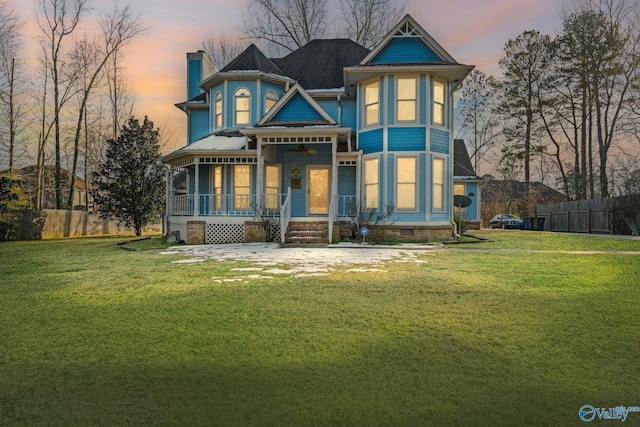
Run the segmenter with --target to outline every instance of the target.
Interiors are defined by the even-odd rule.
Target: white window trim
[[[367,198],[367,161],[377,160],[377,200],[377,206],[371,208],[378,210],[380,207],[380,188],[381,184],[380,173],[380,156],[376,155],[376,156],[367,157],[363,157],[363,175],[362,182],[363,190],[364,208],[369,209],[369,202]],[[373,185],[372,183],[368,185]]]
[[[249,126],[251,122],[251,93],[249,89],[245,87],[239,87],[234,91],[233,102],[234,105],[233,114],[234,127]],[[246,97],[248,100],[248,110],[241,110],[242,112],[246,111],[248,115],[248,119],[246,123],[241,123],[237,122],[239,109],[238,111],[237,101],[239,97],[238,94],[241,90],[245,90],[249,93]],[[245,98],[243,95],[242,98]]]
[[[266,91],[264,99],[264,114],[268,113],[270,110],[279,100],[279,98],[276,92],[275,91],[270,89]],[[267,102],[269,101],[273,101],[274,103],[271,107],[271,108],[267,109]]]
[[[420,77],[416,75],[395,75],[395,122],[398,124],[416,124],[419,120],[420,111],[419,106]],[[399,79],[413,79],[415,82],[415,95],[413,99],[414,103],[415,113],[414,119],[410,120],[401,120],[399,117],[399,101],[407,101],[410,99],[399,99]]]
[[[394,200],[395,210],[403,212],[419,212],[419,188],[419,173],[418,156],[414,155],[403,155],[401,156],[396,156],[395,161],[395,179]],[[400,183],[398,179],[398,164],[400,159],[414,159],[414,179],[413,183],[414,187],[414,207],[404,208],[398,208],[398,186]],[[406,184],[410,184],[407,181]]]
[[[282,186],[282,164],[277,164],[269,165],[265,164],[264,169],[264,186],[263,193],[268,201],[267,184],[267,167],[273,167],[277,168],[278,180],[277,194],[283,193]],[[267,202],[264,203],[268,209],[279,209],[280,205],[280,200],[277,201],[277,207],[269,207]]]
[[[224,101],[221,91],[217,91],[214,97],[214,118],[213,123],[214,125],[214,129],[218,129],[223,128],[224,123],[223,118]],[[220,110],[219,112],[217,106],[218,102],[218,96],[220,103]],[[220,118],[220,124],[218,127],[218,120],[217,122],[218,115]]]
[[[362,88],[363,86],[363,128],[369,128],[376,127],[381,125],[380,115],[381,115],[380,87],[381,87],[380,78],[375,79],[363,83]],[[373,84],[377,84],[378,94],[377,100],[375,103],[371,103],[367,104],[367,87]],[[376,121],[372,123],[367,123],[368,116],[367,111],[367,107],[376,104],[378,107],[378,109]]]
[[[446,109],[447,97],[447,83],[438,79],[434,78],[432,88],[433,88],[433,92],[432,96],[433,100],[431,107],[432,112],[431,116],[431,120],[433,125],[445,128],[447,127],[447,113]],[[443,99],[442,103],[436,102],[435,92],[436,90],[436,83],[442,85],[443,89]],[[436,105],[442,105],[442,123],[435,121],[435,115]]]
[[[232,207],[237,210],[242,209],[247,209],[251,206],[252,184],[252,169],[251,165],[247,164],[241,164],[239,165],[233,165],[232,173],[232,177],[233,183],[232,182],[233,194],[235,198],[236,198]],[[248,198],[248,202],[247,206],[237,207],[238,201],[237,196],[240,194],[236,192],[238,187],[236,183],[236,169],[243,166],[248,168],[248,183],[249,181],[248,187],[249,191],[246,195]],[[241,188],[245,188],[244,186]]]
[[[447,211],[446,207],[447,191],[446,185],[447,163],[447,159],[444,157],[433,156],[431,162],[431,183],[432,187],[431,192],[431,211],[434,213],[443,213]],[[442,200],[441,198],[442,207],[435,207],[435,187],[436,185],[434,171],[435,173],[435,167],[434,167],[436,160],[442,161],[442,184],[438,184],[442,186]]]

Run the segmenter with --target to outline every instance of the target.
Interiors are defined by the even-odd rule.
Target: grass
[[[125,251],[117,247],[118,238],[0,243],[0,331],[0,425],[331,425],[456,425],[581,425],[577,410],[586,403],[598,407],[639,406],[640,300],[640,255],[544,253],[484,253],[448,250],[420,257],[426,264],[387,263],[388,273],[345,273],[344,268],[324,277],[295,278],[285,275],[266,280],[218,283],[211,279],[237,276],[232,269],[249,265],[233,262],[171,264],[177,257],[158,254],[166,245],[156,238],[127,244],[138,251]],[[484,233],[495,241],[471,246],[562,251],[611,249],[640,251],[640,242],[577,236],[496,231]],[[630,413],[625,424],[640,425],[640,414]]]

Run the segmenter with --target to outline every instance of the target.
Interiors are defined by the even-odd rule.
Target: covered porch
[[[215,243],[233,243],[254,241],[264,239],[256,231],[256,223],[267,221],[273,225],[272,235],[276,241],[286,242],[288,230],[293,233],[290,223],[318,224],[319,229],[326,230],[326,243],[332,242],[335,236],[334,225],[336,221],[349,221],[354,212],[360,189],[359,152],[353,150],[350,129],[334,126],[303,128],[269,127],[249,128],[231,135],[210,135],[164,157],[163,161],[167,164],[167,229],[169,233],[179,232],[180,238],[188,242]],[[195,228],[202,229],[196,233],[202,237],[191,240]]]

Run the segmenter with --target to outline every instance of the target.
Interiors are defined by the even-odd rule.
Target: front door
[[[328,215],[329,210],[330,188],[330,166],[323,166],[311,165],[307,167],[307,176],[308,212],[309,215]]]

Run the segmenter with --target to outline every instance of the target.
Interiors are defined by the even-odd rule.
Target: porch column
[[[262,144],[260,140],[261,138],[257,137],[257,145],[256,143],[257,151],[257,160],[256,183],[256,207],[261,207],[263,202],[262,197],[262,193],[264,186],[264,159],[262,151]]]
[[[199,184],[199,157],[196,157],[194,161],[195,170],[195,174],[194,197],[194,209],[193,216],[200,216],[200,202],[199,195],[200,197]]]
[[[337,200],[338,192],[338,172],[337,151],[337,147],[339,135],[337,133],[332,140],[332,173],[330,198],[330,205],[333,208],[329,211],[330,216],[328,220],[329,230],[329,243],[333,243],[333,227],[336,214],[338,207],[338,198]]]

